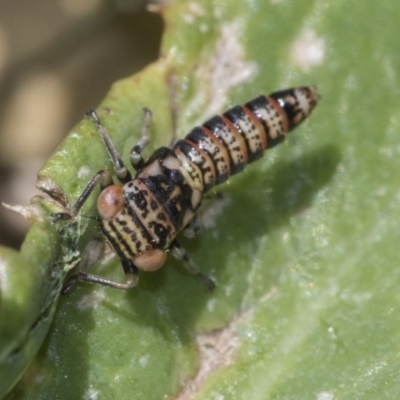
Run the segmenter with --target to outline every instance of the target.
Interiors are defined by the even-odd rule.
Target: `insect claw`
[[[90,109],[85,112],[85,116],[87,116],[93,119],[96,123],[97,124],[101,123],[100,122],[96,112],[94,109]]]
[[[56,213],[50,214],[49,218],[52,223],[56,223],[60,221],[66,221],[72,218],[72,216],[68,213],[62,212],[60,213]]]
[[[63,286],[61,292],[62,295],[67,294],[71,291],[72,287],[75,285],[78,280],[78,275],[76,274],[71,276],[70,276]]]
[[[212,279],[205,275],[200,273],[198,276],[202,281],[205,286],[207,291],[210,292],[214,291],[216,287],[216,285],[214,281]]]

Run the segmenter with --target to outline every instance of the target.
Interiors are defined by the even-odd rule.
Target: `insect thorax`
[[[122,192],[125,205],[111,220],[101,220],[102,230],[116,252],[121,256],[133,261],[138,254],[156,248],[165,250],[169,247],[179,232],[184,229],[193,218],[201,200],[201,191],[191,186],[187,178],[188,173],[172,150],[167,148],[159,148],[150,158],[134,179],[123,186]]]

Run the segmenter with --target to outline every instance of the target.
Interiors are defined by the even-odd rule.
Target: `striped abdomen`
[[[314,87],[304,87],[276,92],[267,97],[260,96],[242,106],[233,107],[222,115],[213,117],[200,127],[194,128],[183,140],[179,140],[172,148],[162,147],[155,151],[139,171],[134,179],[123,186],[121,194],[125,205],[111,218],[103,218],[101,222],[102,230],[112,246],[121,258],[137,262],[137,256],[155,249],[168,250],[178,233],[186,227],[194,217],[202,200],[203,194],[214,186],[227,180],[230,176],[239,172],[249,163],[261,157],[266,149],[272,147],[282,141],[287,133],[308,117],[318,101],[319,97]]]
[[[282,141],[289,132],[309,116],[319,99],[316,88],[311,86],[285,90],[273,93],[268,96],[260,96],[242,106],[235,106],[220,116],[215,116],[199,127],[194,128],[183,140],[179,140],[173,147],[174,152],[190,177],[191,186],[203,192],[210,190],[214,185],[224,182],[231,176],[244,169],[246,164],[254,161],[262,156],[265,150],[274,146]]]

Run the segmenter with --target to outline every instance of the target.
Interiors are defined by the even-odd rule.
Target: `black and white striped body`
[[[127,259],[140,268],[137,264],[138,256],[154,249],[168,250],[178,234],[192,221],[201,203],[203,195],[216,185],[224,182],[231,176],[243,170],[247,164],[260,158],[266,149],[270,148],[281,142],[289,132],[309,116],[319,99],[317,92],[315,87],[302,87],[273,93],[267,97],[260,96],[242,106],[235,106],[220,116],[215,116],[199,127],[194,128],[186,137],[174,144],[172,148],[159,148],[138,171],[135,178],[122,187],[123,205],[117,213],[110,218],[101,218],[102,230],[113,248],[122,259]]]

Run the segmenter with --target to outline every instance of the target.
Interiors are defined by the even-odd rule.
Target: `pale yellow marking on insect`
[[[245,116],[242,118],[236,120],[235,122],[240,128],[244,134],[248,141],[251,153],[255,153],[260,149],[265,149],[266,145],[265,134],[261,125],[256,118],[252,119],[247,113],[244,107]]]
[[[110,221],[105,220],[102,222],[104,227],[107,231],[109,236],[113,239],[114,242],[119,243],[119,240],[116,234],[110,227]],[[128,259],[132,261],[134,261],[132,257],[125,248],[125,246],[118,246],[121,252],[123,252],[124,256]],[[119,230],[119,226],[117,226],[117,231],[118,229],[119,233],[123,234],[123,238],[128,241],[129,244],[134,242],[130,240],[130,239],[128,234]],[[133,229],[132,222],[128,221],[128,219],[123,219],[126,220],[128,224],[130,229]],[[137,250],[136,245],[132,245],[132,251],[137,254]],[[138,229],[138,233],[139,239],[144,239],[142,236],[140,231]],[[109,246],[115,251],[117,249],[112,246],[111,242],[112,241],[108,242]],[[134,225],[134,229],[137,229],[136,225],[135,227]]]
[[[198,207],[201,201],[202,197],[202,191],[199,190],[195,188],[192,188],[192,193],[191,200],[192,208],[195,209]]]
[[[185,154],[178,150],[174,151],[181,163],[181,167],[180,170],[184,177],[186,182],[188,182],[189,186],[202,192],[204,189],[204,185],[202,179],[202,175],[199,167],[188,159]]]
[[[162,162],[163,166],[171,170],[179,170],[181,166],[181,164],[178,159],[172,156],[165,158]]]
[[[140,171],[141,172],[137,175],[141,177],[152,176],[158,176],[163,174],[160,164],[158,160],[154,160],[152,163],[147,166],[142,170]]]
[[[222,116],[223,121],[224,125],[218,132],[224,142],[227,146],[233,161],[233,165],[243,164],[247,164],[248,160],[247,150],[244,138],[242,136],[237,129],[227,118]]]
[[[166,246],[168,247],[171,242],[177,234],[177,232],[173,224],[172,224],[162,206],[153,194],[143,182],[139,180],[135,180],[134,188],[130,189],[127,189],[127,192],[131,191],[135,192],[142,191],[142,193],[145,197],[147,204],[151,204],[153,202],[157,204],[157,208],[153,211],[149,206],[147,209],[148,213],[146,215],[143,210],[139,209],[133,201],[130,204],[137,217],[146,229],[149,235],[151,236],[154,243],[158,244],[160,240],[156,233],[155,228],[153,225],[154,222],[161,224],[166,228],[170,227],[166,240]],[[169,201],[181,193],[179,188],[175,187],[173,192],[170,194]],[[165,220],[161,221],[157,215],[161,212],[165,215]],[[127,221],[128,225],[129,221]]]
[[[194,213],[193,211],[187,210],[183,219],[182,228],[183,230],[186,227],[193,218],[195,214]]]
[[[197,145],[203,150],[205,150],[214,161],[218,175],[223,175],[230,172],[228,168],[229,166],[229,157],[228,153],[225,148],[220,142],[215,135],[205,127],[201,127],[204,135],[201,143]]]
[[[311,105],[308,98],[307,97],[303,91],[297,90],[295,92],[296,98],[299,104],[297,108],[303,110],[303,114],[299,113],[294,120],[295,124],[300,123],[302,119],[302,115],[304,115],[308,116],[310,113],[312,109]]]
[[[216,171],[211,156],[204,150],[200,146],[193,142],[189,142],[191,143],[191,149],[190,151],[192,160],[192,164],[199,165],[199,170],[204,171],[204,174],[202,173],[204,185],[214,185],[216,180]],[[202,168],[200,168],[201,164]]]
[[[173,199],[181,194],[181,191],[179,187],[177,186],[176,185],[170,195],[170,199],[172,200]]]
[[[267,103],[267,106],[258,109],[257,112],[260,118],[264,120],[269,129],[268,135],[271,139],[275,139],[281,136],[286,134],[287,129],[281,129],[287,124],[286,120],[283,120],[283,115],[271,104]],[[269,102],[274,99],[267,98]]]

